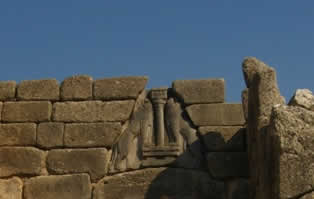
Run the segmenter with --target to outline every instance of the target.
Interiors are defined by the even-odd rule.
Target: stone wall
[[[55,79],[22,81],[18,85],[15,81],[0,82],[0,199],[71,199],[145,199],[202,198],[224,199],[248,198],[248,163],[246,141],[245,121],[241,104],[224,103],[224,79],[186,80],[174,81],[171,88],[157,88],[145,91],[147,77],[124,77],[95,80],[88,76],[80,75],[65,79],[60,85]]]

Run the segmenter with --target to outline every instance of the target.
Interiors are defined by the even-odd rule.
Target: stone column
[[[156,89],[152,89],[151,92],[151,97],[154,109],[154,127],[156,139],[156,145],[159,146],[164,146],[165,135],[164,116],[164,108],[166,103],[167,97],[167,88],[160,88]]]

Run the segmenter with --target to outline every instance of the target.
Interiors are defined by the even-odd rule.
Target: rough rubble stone
[[[199,128],[199,132],[204,143],[207,151],[236,151],[241,152],[245,151],[245,129],[241,126],[205,126]]]
[[[16,176],[21,175],[40,175],[45,163],[45,153],[35,148],[29,147],[0,147],[0,177],[6,177],[16,175]]]
[[[192,105],[187,107],[186,109],[191,119],[195,126],[215,126],[236,125],[242,125],[245,123],[244,116],[241,104],[201,104],[197,105]]]
[[[248,88],[249,88],[248,105],[247,138],[250,169],[250,198],[256,195],[256,199],[262,199],[267,198],[267,192],[260,192],[264,186],[269,186],[266,184],[259,183],[266,180],[258,179],[267,175],[262,173],[268,171],[262,167],[263,162],[267,162],[267,155],[268,147],[265,141],[266,129],[269,124],[272,107],[277,104],[284,104],[285,100],[281,95],[277,84],[276,71],[259,60],[250,57],[245,59],[242,66],[245,80]]]
[[[22,199],[23,181],[16,177],[12,177],[14,178],[6,179],[0,179],[0,199]]]
[[[243,178],[235,178],[237,179],[228,180],[225,182],[226,190],[226,199],[249,199],[248,180]]]
[[[9,100],[11,100],[15,98],[16,86],[16,82],[14,81],[0,81],[0,101]]]
[[[65,129],[64,139],[64,143],[65,147],[104,147],[111,148],[112,146],[120,135],[122,131],[121,123],[117,122],[104,122],[100,123],[82,123],[66,124]]]
[[[291,99],[289,103],[289,105],[295,106],[299,106],[305,108],[309,110],[314,111],[314,96],[312,92],[310,90],[306,89],[297,89],[297,90],[294,95]]]
[[[42,101],[40,102],[5,102],[3,106],[2,117],[2,121],[11,122],[40,122],[49,121],[51,116],[52,108],[52,106],[50,102],[46,101]]]
[[[64,128],[64,124],[62,123],[49,122],[39,123],[37,130],[37,145],[43,148],[45,148],[50,149],[48,148],[62,147],[63,145]]]
[[[117,100],[132,99],[136,99],[138,96],[144,89],[148,80],[148,77],[144,76],[132,76],[128,77],[108,78],[96,80],[94,82],[94,87],[93,94],[95,99],[106,100]]]
[[[84,173],[88,173],[90,176],[92,181],[94,182],[100,179],[106,175],[109,158],[110,158],[108,152],[105,148],[98,148],[94,149],[56,149],[48,151],[47,162],[47,169],[50,174],[61,174]]]
[[[45,176],[35,177],[30,179],[25,182],[24,199],[91,199],[91,193],[92,189],[89,177],[87,174],[81,174],[79,175],[74,175],[52,176]]]
[[[224,101],[225,92],[224,83],[224,79],[206,79],[202,80],[177,80],[173,82],[172,87],[176,94],[183,100],[185,104],[194,104],[215,103],[223,103]]]
[[[46,79],[42,80],[25,80],[19,83],[17,87],[17,98],[20,100],[59,100],[59,85],[57,80],[55,79]]]
[[[54,103],[53,108],[53,120],[61,122],[99,122],[108,121],[112,122],[121,121],[126,121],[130,116],[134,106],[134,100],[126,100],[122,101],[113,101],[109,102],[95,101],[73,102],[60,102]]]
[[[211,175],[212,176],[217,179],[222,179],[238,177],[248,177],[248,160],[247,153],[245,152],[212,152],[207,154],[207,159],[209,171]]]
[[[151,168],[131,172],[127,172],[103,178],[96,186],[93,193],[94,199],[114,199],[118,198],[125,199],[142,199],[147,198],[151,199],[172,198],[179,198],[190,199],[194,198],[201,199],[205,199],[209,198],[216,199],[224,199],[224,183],[210,179],[208,173],[200,171],[182,169],[168,168]]]
[[[11,124],[0,124],[0,146],[31,146],[36,144],[36,124],[32,123],[13,123]]]
[[[60,93],[62,101],[63,100],[85,100],[92,99],[92,89],[93,81],[92,77],[85,75],[78,75],[67,78],[63,81],[61,85]]]
[[[278,105],[273,108],[271,122],[266,134],[269,151],[266,150],[267,154],[271,154],[270,161],[260,165],[269,172],[262,173],[262,184],[266,184],[271,186],[262,187],[261,192],[266,192],[266,188],[271,190],[270,195],[261,195],[265,197],[277,198],[282,199],[293,198],[314,189],[314,112],[298,107],[294,106]]]

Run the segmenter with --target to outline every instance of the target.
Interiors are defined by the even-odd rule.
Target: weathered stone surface
[[[40,175],[41,173],[41,169],[43,168],[45,159],[45,153],[35,148],[29,147],[1,147],[0,150],[0,177],[6,177],[16,175],[16,176],[21,175]]]
[[[137,97],[144,89],[148,80],[148,77],[144,76],[133,76],[128,77],[108,78],[96,80],[94,82],[94,87],[93,94],[95,99],[108,100],[115,100],[132,99],[136,99]]]
[[[46,123],[41,123],[38,125],[37,132],[37,145],[43,148],[50,148],[59,147],[63,146],[64,126],[64,124],[63,123],[45,122]]]
[[[94,182],[106,175],[109,158],[109,154],[105,148],[99,148],[95,149],[56,149],[48,151],[47,162],[47,168],[50,174],[61,174],[82,173],[87,173],[91,176],[91,180]]]
[[[0,124],[0,146],[28,146],[35,145],[36,143],[36,124],[32,123],[14,123],[10,124]]]
[[[115,142],[122,132],[122,128],[119,122],[105,122],[100,123],[80,123],[66,124],[65,128],[64,143],[65,147],[104,147],[111,148]]]
[[[224,83],[224,79],[204,79],[202,80],[177,80],[173,82],[172,87],[173,89],[179,96],[183,100],[185,104],[194,104],[215,103],[223,103],[224,101],[225,92]]]
[[[6,100],[11,100],[15,98],[16,86],[16,82],[14,81],[0,81],[0,101],[3,100],[3,101]]]
[[[314,96],[312,92],[310,90],[306,89],[297,89],[297,90],[294,95],[291,99],[289,103],[289,105],[295,106],[299,106],[305,108],[309,110],[314,111]]]
[[[244,116],[246,121],[248,121],[248,103],[249,89],[247,88],[243,90],[242,93],[241,97],[242,99],[242,104]]]
[[[60,102],[54,103],[53,108],[54,109],[53,114],[53,120],[63,122],[99,122],[108,121],[112,122],[119,121],[123,121],[128,120],[130,116],[133,109],[134,104],[134,100],[126,100],[122,101],[113,101],[109,102],[95,101],[73,102]]]
[[[211,175],[215,178],[219,179],[223,179],[237,177],[248,177],[248,160],[247,153],[245,152],[212,152],[207,154],[207,158],[209,171]]]
[[[194,125],[199,126],[214,126],[235,125],[242,125],[245,123],[244,116],[241,104],[201,104],[197,105],[192,105],[187,107],[186,109]]]
[[[63,81],[61,85],[61,89],[60,93],[62,101],[63,100],[83,100],[92,99],[92,89],[93,81],[92,77],[85,75],[77,75],[68,78]]]
[[[2,112],[3,104],[4,103],[0,102],[0,120],[1,122],[1,118]]]
[[[199,128],[199,132],[205,144],[207,151],[236,151],[241,152],[245,151],[245,129],[241,126],[205,126]]]
[[[260,199],[269,198],[268,193],[265,189],[260,187],[267,186],[269,185],[260,183],[266,180],[258,179],[267,175],[262,173],[268,170],[263,167],[263,162],[269,161],[267,158],[267,152],[269,148],[265,142],[266,129],[269,124],[272,107],[277,104],[284,104],[285,100],[280,94],[276,78],[276,71],[262,62],[254,58],[246,58],[244,61],[242,66],[245,80],[248,88],[249,88],[248,106],[247,137],[250,168],[250,198],[256,195],[256,199]]]
[[[42,80],[25,80],[19,83],[17,87],[17,98],[20,100],[59,100],[59,85],[57,80],[55,79],[46,79]]]
[[[195,198],[200,199],[210,198],[215,199],[220,199],[224,198],[224,183],[212,180],[206,172],[181,169],[167,168],[153,168],[149,169],[146,169],[130,172],[119,174],[102,179],[96,186],[94,190],[94,199],[117,199],[115,198],[124,199],[142,199],[147,198],[151,199],[172,198],[178,198],[191,199]]]
[[[265,186],[259,191],[262,193],[270,189],[271,191],[270,197],[284,199],[289,198],[293,198],[314,189],[314,112],[298,107],[294,106],[278,105],[273,108],[271,122],[266,134],[269,151],[264,152],[271,155],[269,163],[266,160],[262,166],[268,172],[261,173],[261,180],[261,184],[271,185],[269,186]]]
[[[79,175],[74,175],[52,176],[45,176],[35,177],[30,179],[25,182],[24,199],[91,199],[91,192],[92,190],[88,174],[81,174]]]
[[[248,181],[249,180],[241,178],[243,179],[236,179],[228,180],[225,182],[226,190],[226,199],[249,199]]]
[[[22,199],[23,182],[18,178],[17,177],[13,177],[13,178],[5,180],[6,179],[0,179],[0,199]]]
[[[46,101],[41,101],[43,102],[5,102],[3,106],[2,119],[3,121],[10,122],[38,122],[49,121],[51,116],[52,106],[50,102]]]

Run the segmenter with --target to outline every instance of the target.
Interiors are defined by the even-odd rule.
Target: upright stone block
[[[95,101],[73,102],[62,102],[54,103],[53,107],[54,111],[53,118],[54,121],[65,122],[99,122],[108,121],[112,122],[121,121],[126,121],[130,116],[134,106],[134,100],[126,100],[122,101],[113,101],[109,102]]]
[[[92,77],[85,75],[76,75],[78,76],[73,76],[66,79],[62,82],[61,87],[61,99],[64,100],[85,100],[92,99],[92,89],[93,81]]]
[[[141,92],[145,89],[146,84],[148,80],[148,77],[144,76],[133,76],[128,77],[108,78],[93,81],[94,82],[94,94],[93,94],[95,99],[106,100],[117,100],[132,99],[136,99]]]
[[[62,123],[49,122],[39,123],[37,130],[37,145],[43,148],[48,148],[46,149],[52,148],[59,147],[63,146],[64,128],[64,124]]]
[[[200,104],[196,105],[192,105],[187,107],[186,109],[194,125],[199,126],[227,126],[242,125],[245,123],[244,116],[242,108],[242,104]]]
[[[35,148],[29,147],[0,147],[0,177],[6,177],[16,175],[14,176],[33,175],[40,175],[41,171],[45,164],[45,153]]]
[[[32,123],[13,123],[11,124],[0,124],[0,146],[31,146],[36,144],[36,124]]]
[[[16,88],[16,82],[14,81],[0,81],[0,101],[11,100],[15,98]]]
[[[24,199],[91,199],[91,191],[92,189],[88,174],[81,174],[79,175],[74,175],[52,176],[45,176],[35,177],[30,179],[26,181],[25,185],[24,194]]]
[[[23,81],[18,85],[17,90],[17,98],[20,100],[59,100],[59,85],[57,80],[53,79],[45,79],[43,80],[27,80]]]
[[[202,80],[177,80],[173,82],[172,87],[176,94],[183,100],[185,104],[196,104],[217,103],[223,103],[224,101],[225,92],[224,83],[224,79],[206,79]]]
[[[82,123],[66,124],[65,128],[64,143],[65,147],[104,147],[111,148],[114,143],[122,132],[122,128],[120,122],[107,122],[103,123]]]
[[[0,122],[1,120],[2,112],[3,104],[4,103],[0,102]]]
[[[49,150],[47,158],[47,168],[50,174],[64,174],[83,173],[87,173],[91,176],[91,180],[94,182],[100,179],[106,175],[108,163],[110,158],[106,149],[104,148],[99,148],[95,149],[61,149]]]
[[[33,102],[5,102],[3,108],[2,116],[2,120],[6,122],[38,122],[49,121],[51,116],[52,106],[50,102],[46,101],[38,102]]]
[[[23,181],[16,177],[12,177],[14,178],[6,179],[0,179],[0,199],[22,199]]]

